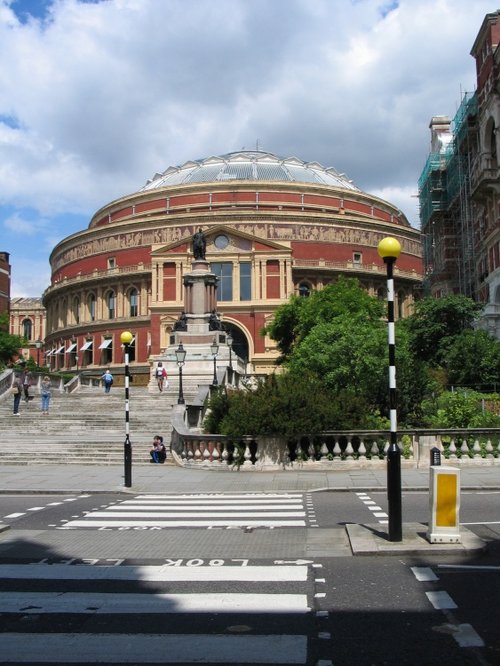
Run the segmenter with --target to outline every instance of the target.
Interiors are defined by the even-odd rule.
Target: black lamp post
[[[218,383],[216,371],[216,358],[218,354],[219,346],[217,343],[215,337],[210,347],[211,354],[213,355],[214,369],[213,380],[212,384],[215,386],[219,384]]]
[[[122,332],[120,337],[121,341],[124,346],[124,353],[125,371],[124,375],[125,395],[125,431],[124,454],[124,467],[125,487],[132,487],[132,448],[130,439],[129,424],[129,382],[130,378],[129,367],[129,346],[133,338],[132,332],[127,331]]]
[[[179,368],[179,391],[177,404],[184,404],[185,402],[183,394],[182,371],[182,368],[185,362],[186,351],[183,347],[182,342],[180,342],[178,347],[175,352],[176,358],[177,363]]]
[[[227,338],[227,342],[229,349],[229,366],[232,371],[232,350],[233,338],[231,334],[232,333],[228,333]]]
[[[37,350],[37,366],[39,369],[40,365],[40,351],[43,344],[42,340],[38,339],[35,342],[35,346]]]
[[[401,453],[397,441],[397,419],[396,386],[395,343],[394,308],[394,292],[393,269],[395,263],[400,254],[401,248],[399,241],[391,237],[385,237],[378,245],[378,252],[386,264],[387,270],[388,333],[389,363],[390,432],[390,444],[387,453],[387,485],[389,516],[389,540],[395,542],[402,541],[402,513],[401,490]]]

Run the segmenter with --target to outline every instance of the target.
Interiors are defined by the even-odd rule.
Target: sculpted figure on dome
[[[195,260],[205,260],[206,256],[206,239],[200,227],[197,232],[193,236],[193,252]]]

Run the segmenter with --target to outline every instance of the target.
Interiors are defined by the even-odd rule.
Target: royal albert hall
[[[87,229],[63,239],[51,252],[51,284],[42,295],[47,317],[45,345],[46,362],[53,369],[79,370],[97,374],[109,366],[119,371],[125,360],[119,334],[128,329],[133,335],[129,358],[134,374],[149,377],[150,367],[167,349],[174,328],[184,308],[184,275],[189,274],[194,260],[192,237],[201,228],[206,240],[206,260],[217,279],[217,314],[224,329],[232,334],[234,354],[246,363],[247,372],[265,373],[271,371],[277,355],[273,341],[260,333],[279,305],[287,302],[293,293],[303,297],[344,275],[357,277],[370,294],[386,298],[386,268],[377,251],[378,242],[388,235],[399,239],[402,250],[394,270],[396,319],[408,313],[423,283],[420,232],[411,226],[402,212],[390,203],[360,190],[345,175],[316,163],[306,163],[296,158],[284,158],[262,151],[242,151],[185,163],[157,174],[138,191],[108,203],[94,214]]]

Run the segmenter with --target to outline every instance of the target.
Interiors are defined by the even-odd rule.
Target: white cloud
[[[40,227],[40,223],[36,221],[31,221],[22,218],[20,214],[16,213],[4,220],[3,224],[5,228],[17,234],[32,235],[38,233]]]
[[[492,11],[490,0],[358,0],[216,0],[109,0],[91,3],[68,0],[40,2],[39,17],[27,21],[28,0],[0,0],[0,205],[14,210],[30,207],[50,225],[50,238],[61,238],[76,230],[62,223],[65,214],[83,214],[88,220],[101,205],[141,187],[152,174],[188,160],[255,146],[256,139],[266,151],[318,161],[348,174],[358,186],[374,194],[385,193],[415,224],[417,180],[428,153],[430,116],[442,114],[453,116],[463,90],[473,90],[476,70],[469,52],[486,13]],[[18,247],[7,248],[15,265]]]

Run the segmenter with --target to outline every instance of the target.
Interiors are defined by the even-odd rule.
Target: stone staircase
[[[125,400],[123,387],[115,386],[108,395],[99,387],[82,387],[70,394],[56,390],[52,391],[49,416],[42,416],[39,392],[31,390],[34,397],[29,403],[21,401],[19,418],[12,416],[12,397],[8,394],[0,403],[0,464],[76,463],[81,464],[123,464],[125,432]],[[130,387],[129,404],[129,427],[133,453],[133,464],[149,464],[149,452],[154,434],[163,435],[168,450],[171,431],[171,414],[173,405],[177,402],[177,388],[171,384],[170,388],[162,393],[149,391],[146,387]]]

